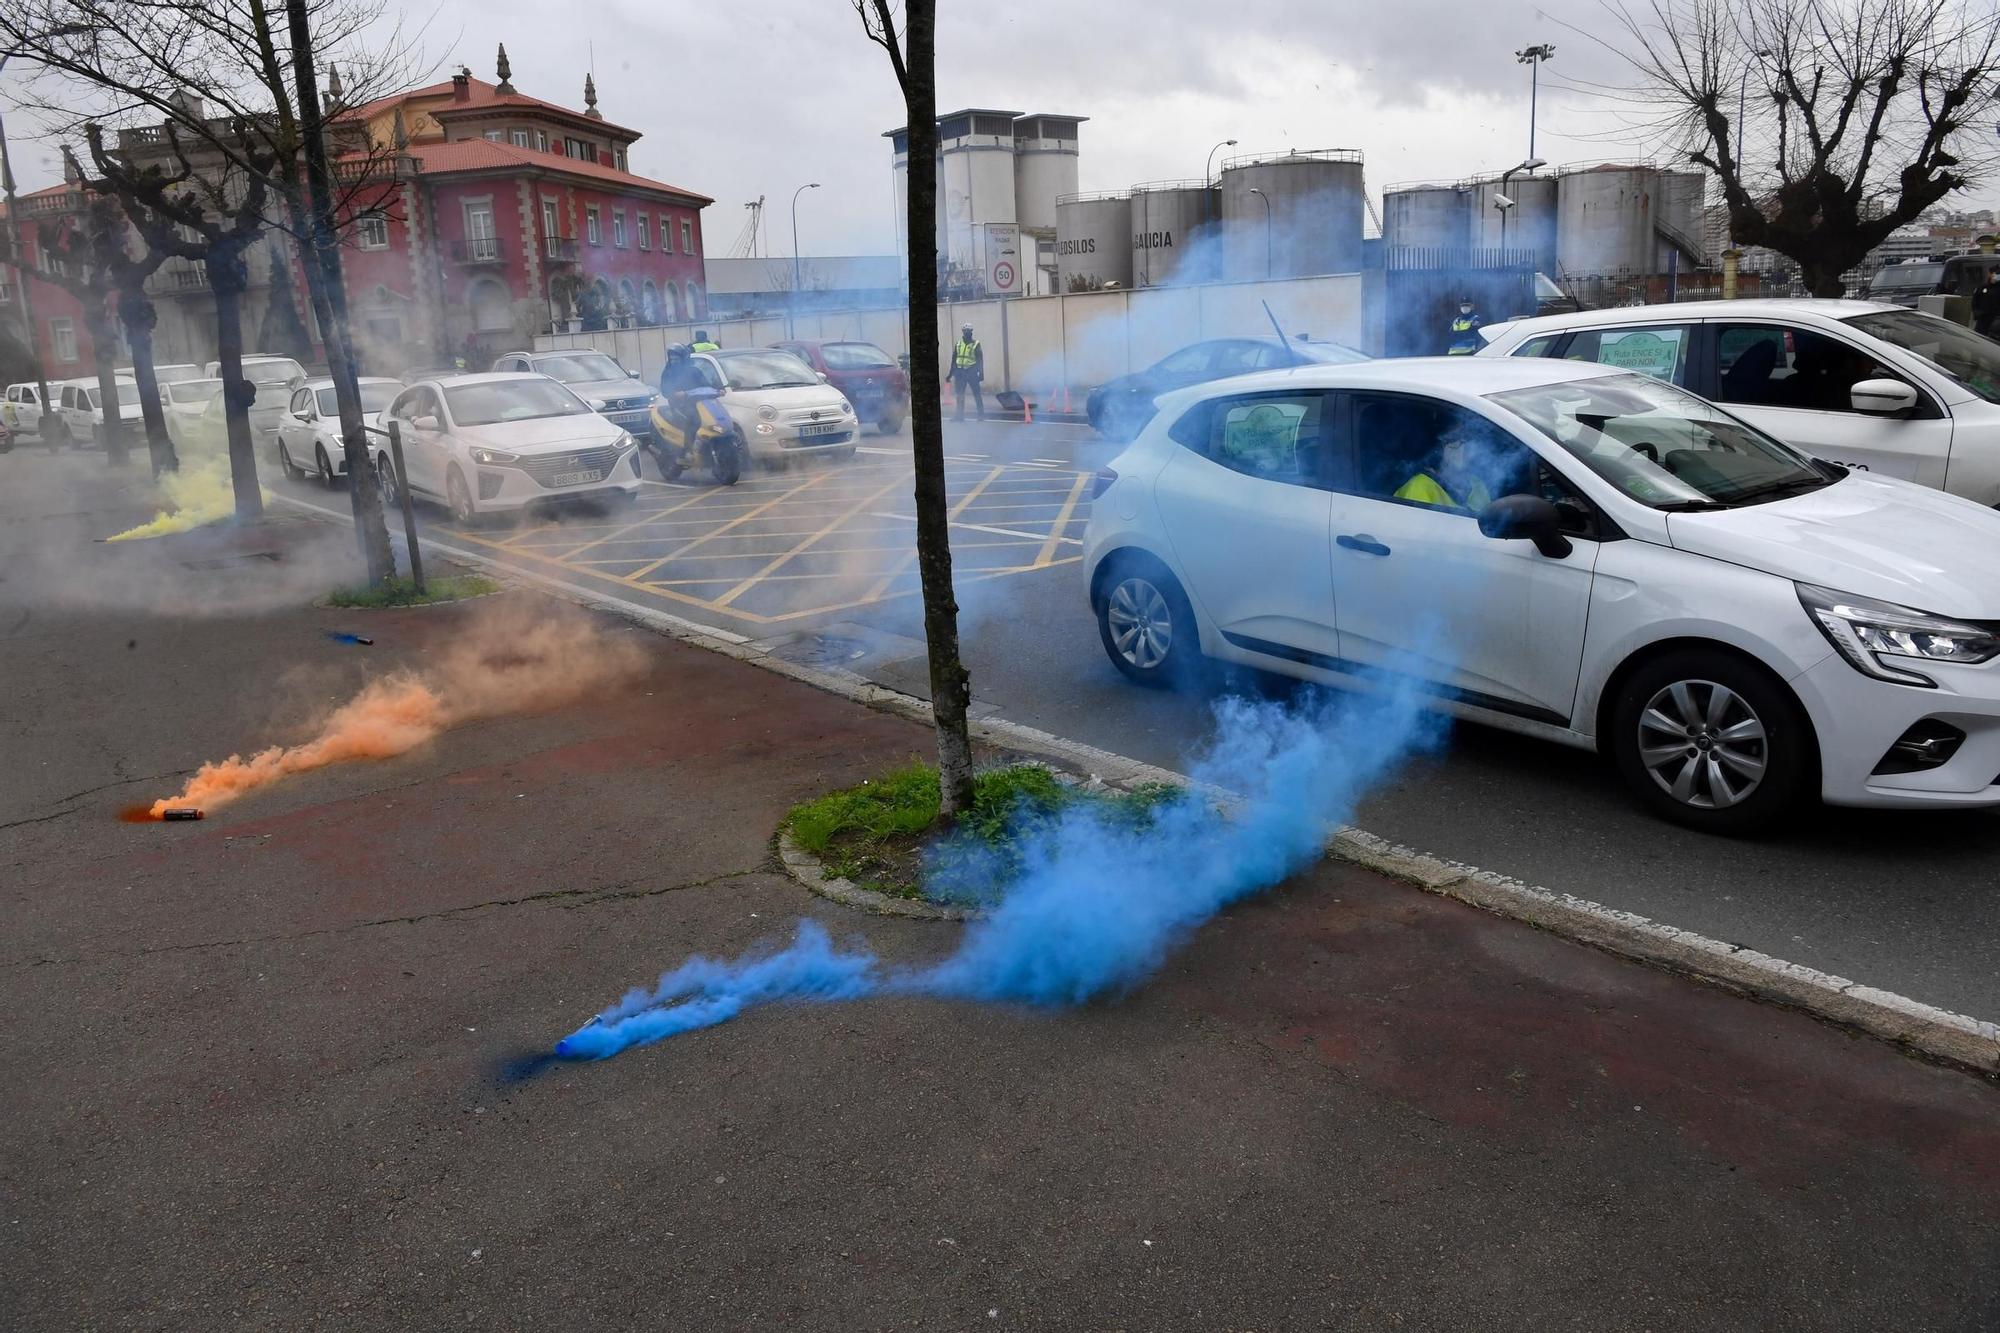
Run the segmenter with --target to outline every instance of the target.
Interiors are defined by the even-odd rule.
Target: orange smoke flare
[[[192,806],[212,810],[283,777],[338,763],[399,756],[427,742],[449,727],[476,719],[563,706],[638,674],[645,660],[635,642],[609,637],[585,616],[558,608],[533,617],[512,607],[478,613],[435,666],[419,671],[400,671],[370,683],[328,717],[315,738],[295,746],[273,746],[245,758],[238,755],[203,765],[178,795],[153,802],[143,817],[159,820],[169,808]]]

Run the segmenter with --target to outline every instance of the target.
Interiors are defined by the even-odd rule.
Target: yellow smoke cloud
[[[164,474],[159,482],[165,498],[165,506],[152,520],[110,537],[105,541],[116,542],[157,537],[184,532],[226,519],[234,513],[234,497],[227,457],[216,457],[193,462],[184,459],[181,471]]]

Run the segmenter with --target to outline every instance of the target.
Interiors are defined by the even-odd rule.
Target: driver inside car
[[[1518,488],[1516,475],[1524,461],[1519,450],[1501,446],[1490,434],[1466,423],[1449,430],[1433,457],[1394,492],[1394,498],[1428,506],[1478,512],[1490,504],[1497,494],[1507,494]]]

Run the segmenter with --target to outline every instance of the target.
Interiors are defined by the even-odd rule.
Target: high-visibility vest
[[[1484,509],[1492,500],[1485,486],[1476,480],[1469,482],[1464,504],[1460,503],[1442,484],[1426,472],[1420,472],[1408,480],[1395,493],[1395,498],[1430,506],[1467,509],[1475,512]]]
[[[954,365],[959,369],[971,369],[976,365],[979,359],[980,344],[976,341],[961,341],[956,344]]]
[[[709,341],[694,343],[691,350],[698,353],[716,352],[720,350],[719,344]]]

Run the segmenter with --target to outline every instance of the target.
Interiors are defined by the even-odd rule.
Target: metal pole
[[[48,442],[47,427],[51,415],[45,369],[33,309],[31,290],[32,280],[23,259],[19,208],[4,127],[4,120],[0,118],[0,190],[4,190],[8,218],[10,247],[9,260],[17,278],[27,349],[33,363],[40,415],[37,420],[37,437],[43,444]],[[13,52],[0,53],[0,72],[4,69]]]
[[[408,547],[413,586],[418,595],[424,595],[426,590],[411,491],[408,485],[399,423],[393,418],[389,421],[388,430],[397,482],[396,489],[402,515],[405,536]]]
[[[1538,96],[1538,76],[1540,60],[1531,61],[1531,101],[1530,138],[1528,158],[1535,158],[1535,142]]]
[[[1259,188],[1253,187],[1247,192],[1260,198],[1266,210],[1266,227],[1265,231],[1266,247],[1266,281],[1270,280],[1273,275],[1272,248],[1272,206],[1269,197]]]
[[[788,336],[796,338],[795,316],[802,291],[802,274],[799,250],[797,219],[797,207],[798,199],[805,189],[819,188],[819,183],[808,183],[796,188],[791,204],[791,215],[794,256],[794,286],[788,306]]]
[[[1211,210],[1209,194],[1213,187],[1213,159],[1217,151],[1223,146],[1235,146],[1239,141],[1232,138],[1217,144],[1210,151],[1205,164],[1204,179],[1204,222],[1212,228],[1216,219]],[[1150,262],[1147,270],[1150,278]]]

